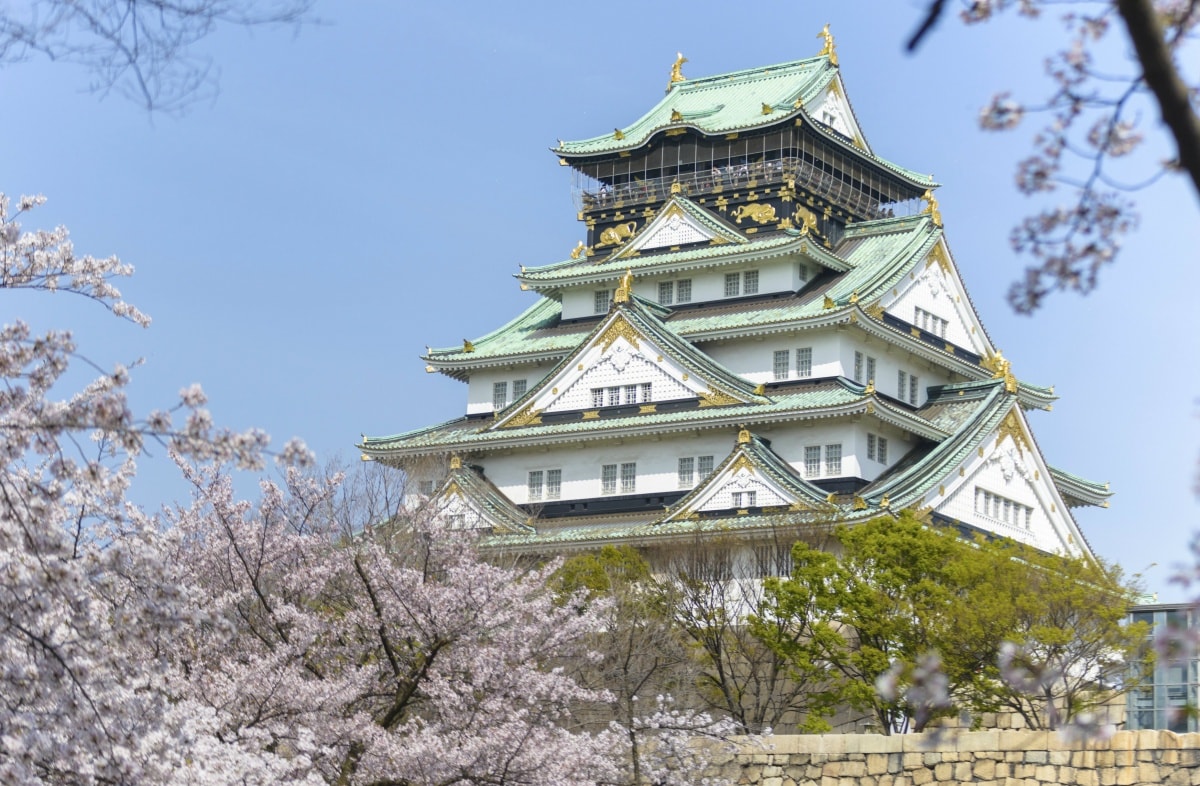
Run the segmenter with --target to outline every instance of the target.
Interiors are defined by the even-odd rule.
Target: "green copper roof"
[[[1054,467],[1048,467],[1052,478],[1067,503],[1073,507],[1088,505],[1107,507],[1109,499],[1112,495],[1108,483],[1102,483],[1088,480]]]
[[[534,532],[534,528],[529,524],[529,515],[510,501],[499,489],[474,468],[461,466],[451,468],[447,477],[438,491],[431,498],[427,504],[435,506],[445,504],[451,496],[461,494],[471,505],[475,506],[495,529],[508,532]]]
[[[639,148],[657,134],[672,129],[691,128],[707,136],[722,135],[788,123],[798,116],[832,142],[917,184],[932,187],[937,186],[930,176],[900,167],[874,155],[864,143],[859,147],[814,121],[802,107],[819,96],[837,76],[838,70],[825,55],[802,60],[682,81],[674,84],[666,95],[642,117],[620,130],[584,140],[563,142],[553,151],[567,158],[610,154]]]

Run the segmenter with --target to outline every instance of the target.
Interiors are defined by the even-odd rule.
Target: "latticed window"
[[[598,290],[594,292],[594,313],[598,314],[602,314],[608,311],[610,303],[610,291],[606,289],[604,290]]]
[[[608,406],[618,406],[620,403],[620,394],[621,388],[618,386],[608,387]]]
[[[705,478],[713,472],[714,464],[714,457],[710,455],[711,456],[700,456],[697,460],[697,469],[699,476],[701,479]]]
[[[617,486],[617,464],[607,464],[602,466],[602,494],[615,494]]]
[[[692,283],[691,279],[684,279],[676,282],[676,302],[681,303],[691,302],[692,298]]]
[[[624,386],[624,403],[627,404],[637,404],[638,386],[635,384]]]
[[[831,444],[825,446],[825,473],[830,476],[840,475],[842,471],[842,444]]]
[[[683,489],[691,488],[695,482],[695,459],[692,457],[681,457],[678,461],[678,488]]]
[[[724,275],[724,296],[729,297],[739,296],[740,292],[740,273],[729,273]]]
[[[604,406],[605,388],[591,388],[592,402],[592,406],[598,408]]]
[[[757,294],[759,290],[759,271],[746,271],[743,275],[743,284],[742,289],[744,294],[748,295],[753,294]]]
[[[877,448],[876,439],[876,435],[868,433],[867,438],[867,458],[870,460],[876,460]]]
[[[637,474],[636,463],[633,462],[621,463],[621,472],[620,476],[621,480],[621,493],[633,493],[636,489],[636,476]]]
[[[821,446],[809,446],[805,448],[805,478],[815,478],[820,476],[821,468]]]
[[[507,406],[508,400],[508,384],[506,380],[502,382],[495,382],[493,385],[493,405],[495,410],[500,410]]]
[[[867,356],[866,361],[866,375],[867,381],[872,382],[876,379],[876,359],[873,357]]]
[[[809,269],[805,264],[801,263],[797,265],[798,278],[800,282],[807,282],[809,279]]]
[[[905,400],[907,393],[908,376],[906,372],[901,369],[898,373],[898,389],[897,396],[901,401]]]
[[[812,348],[810,347],[796,349],[796,366],[797,376],[801,378],[812,377]]]
[[[857,382],[864,382],[863,376],[864,364],[864,356],[862,352],[856,351],[854,355],[853,379]]]
[[[658,302],[664,305],[672,305],[675,301],[675,282],[671,281],[658,283]]]
[[[530,502],[542,500],[544,484],[544,474],[542,470],[537,470],[528,472],[528,498]]]
[[[732,492],[732,500],[734,508],[748,508],[756,506],[756,491],[741,491],[739,492]]]
[[[519,379],[512,382],[512,395],[514,401],[524,396],[527,390],[527,379]]]
[[[788,379],[790,360],[790,350],[782,350],[773,352],[773,375],[775,380],[784,380]]]
[[[427,496],[432,495],[434,488],[434,480],[421,480],[418,484],[418,492],[423,495]]]
[[[915,406],[918,402],[919,390],[919,381],[917,375],[910,375],[909,382],[909,403]]]
[[[562,478],[562,469],[552,469],[547,471],[546,480],[547,481],[546,492],[547,499],[557,500],[561,498]]]
[[[640,401],[643,403],[648,403],[652,401],[652,383],[650,382],[640,383]]]
[[[1015,501],[976,487],[975,494],[975,511],[1010,525],[1030,529],[1032,525],[1033,508]]]
[[[888,460],[887,456],[888,446],[888,439],[879,436],[878,441],[878,461],[881,463],[886,464]]]
[[[948,327],[948,321],[919,307],[914,307],[914,324],[921,329],[938,336],[944,338]]]

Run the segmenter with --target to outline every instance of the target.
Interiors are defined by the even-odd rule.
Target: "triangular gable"
[[[498,533],[527,533],[535,530],[527,523],[529,516],[510,501],[493,484],[471,468],[462,466],[461,461],[456,457],[451,459],[451,469],[446,479],[425,504],[426,510],[452,528],[456,529],[487,530]]]
[[[670,508],[660,523],[696,518],[705,513],[733,510],[746,511],[753,509],[786,507],[790,513],[829,515],[835,508],[824,500],[826,496],[822,490],[801,478],[759,438],[742,428],[734,449],[716,469],[694,489]]]
[[[904,280],[881,300],[880,304],[884,311],[929,333],[942,337],[946,341],[983,357],[993,355],[994,351],[968,296],[947,247],[945,239],[941,238],[925,257],[918,261]]]
[[[704,406],[766,402],[765,396],[756,393],[753,385],[719,365],[689,343],[677,337],[636,300],[615,302],[609,314],[579,347],[523,397],[497,418],[491,429],[518,427],[539,423],[542,414],[583,410],[586,416],[606,406],[638,404],[651,413],[656,403],[696,398]],[[616,400],[609,400],[615,390]]]
[[[611,256],[610,261],[645,251],[663,248],[669,248],[698,243],[722,243],[743,244],[749,242],[747,238],[718,219],[707,211],[681,196],[673,195],[646,225],[643,229]]]
[[[828,126],[840,134],[852,140],[855,146],[868,153],[872,152],[866,141],[849,101],[846,97],[843,84],[840,75],[836,75],[820,93],[818,97],[805,103],[804,108],[807,114],[815,120]]]
[[[980,530],[1011,538],[1049,553],[1062,553],[1074,556],[1090,554],[1090,550],[1029,431],[1027,423],[1019,405],[1014,402],[1000,423],[941,485],[929,491],[922,506],[948,517],[968,524]]]

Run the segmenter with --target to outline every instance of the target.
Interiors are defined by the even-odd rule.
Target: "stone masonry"
[[[1180,735],[1165,731],[1119,732],[1106,742],[1067,742],[1054,732],[1006,731],[948,732],[935,739],[928,735],[802,735],[766,737],[757,742],[743,741],[735,751],[714,755],[709,775],[722,777],[737,785],[756,786],[939,786],[946,784],[975,784],[979,786],[1044,786],[1063,784],[1081,786],[1131,786],[1135,784],[1164,784],[1168,786],[1200,786],[1200,733]]]

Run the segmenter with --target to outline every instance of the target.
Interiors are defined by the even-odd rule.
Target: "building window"
[[[650,382],[640,383],[640,403],[648,403],[652,401],[652,383]]]
[[[796,349],[796,366],[797,376],[801,378],[807,378],[812,376],[812,347]]]
[[[530,502],[538,501],[542,499],[544,487],[544,472],[540,470],[528,472],[528,498]]]
[[[1031,529],[1033,509],[1028,506],[977,487],[975,491],[975,512],[1016,527],[1021,527],[1027,530]]]
[[[495,382],[493,385],[493,403],[494,409],[498,411],[503,409],[508,404],[508,384],[506,380],[502,382]]]
[[[434,488],[434,480],[422,480],[418,482],[418,493],[422,495],[429,496],[433,494]]]
[[[610,291],[606,289],[604,290],[598,290],[594,292],[594,313],[599,314],[608,313],[610,302]]]
[[[602,494],[615,494],[617,486],[617,464],[607,464],[602,466]]]
[[[561,498],[562,476],[562,469],[549,469],[546,474],[547,483],[546,488],[546,493],[547,499],[556,500]]]
[[[805,467],[804,476],[807,478],[815,478],[820,476],[821,464],[821,446],[809,446],[805,448]]]
[[[773,376],[775,380],[785,380],[788,378],[790,362],[790,350],[783,350],[773,352]]]
[[[856,351],[854,355],[853,379],[857,382],[863,382],[864,357],[863,353]]]
[[[898,388],[897,397],[902,401],[906,400],[908,381],[906,371],[900,370],[898,373]]]
[[[801,283],[809,281],[809,269],[805,264],[801,263],[797,265],[798,278]]]
[[[732,500],[734,508],[750,508],[756,506],[756,491],[741,491],[739,492],[732,492]]]
[[[678,461],[678,488],[683,489],[688,489],[693,487],[695,482],[695,459],[691,457],[681,457]]]
[[[729,273],[724,275],[724,293],[725,297],[734,297],[740,294],[740,273]]]
[[[746,271],[743,275],[743,283],[742,290],[745,295],[757,294],[759,290],[759,271]]]
[[[514,402],[524,396],[527,390],[527,379],[519,379],[512,382],[512,395]]]
[[[616,406],[620,405],[620,394],[621,388],[618,386],[608,387],[608,406]]]
[[[914,324],[922,330],[944,338],[948,327],[948,321],[937,316],[919,307],[914,307]]]
[[[624,386],[624,398],[623,400],[625,404],[633,404],[637,402],[638,394],[638,386],[635,384]]]
[[[634,493],[636,489],[636,463],[632,462],[628,462],[620,464],[621,492],[625,494]]]
[[[675,299],[675,283],[672,281],[658,283],[658,300],[660,304],[667,305],[673,304]]]
[[[681,457],[678,461],[678,488],[687,489],[695,486],[697,478],[696,473],[699,472],[699,478],[704,479],[711,473],[714,465],[714,456],[687,457]]]
[[[691,279],[684,279],[676,282],[676,303],[683,303],[692,301],[692,283]]]
[[[883,437],[868,433],[867,438],[867,458],[885,464],[887,463],[887,456],[888,440]]]
[[[854,381],[861,383],[872,382],[875,380],[876,364],[876,359],[870,356],[866,356],[861,352],[856,351],[854,359]]]
[[[842,444],[825,445],[825,472],[827,476],[837,476],[841,474],[842,470],[841,458],[842,458]]]
[[[867,356],[866,361],[866,377],[868,382],[874,382],[876,378],[876,359],[873,357]]]
[[[919,386],[919,381],[917,375],[910,375],[909,382],[909,403],[915,406],[918,402]]]
[[[603,388],[591,388],[592,400],[592,406],[596,408],[604,407],[605,389]]]

